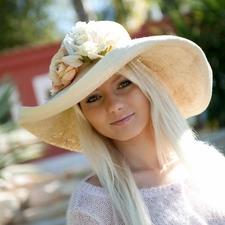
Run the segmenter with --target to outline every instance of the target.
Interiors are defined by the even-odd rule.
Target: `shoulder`
[[[211,162],[211,164],[218,163],[222,163],[222,165],[225,161],[225,157],[221,150],[217,149],[215,146],[211,145],[208,143],[200,141],[195,141],[195,143],[192,147],[192,148],[188,150],[187,155],[190,161],[194,162],[198,162],[199,164],[203,163],[207,162],[205,163]]]
[[[97,175],[94,175],[86,179],[86,182],[94,186],[98,187],[102,187]]]
[[[85,206],[85,204],[83,205],[82,203],[84,199],[90,199],[85,203],[89,203],[89,205],[95,203],[91,200],[95,200],[95,198],[100,198],[98,197],[104,198],[108,197],[107,196],[105,189],[97,185],[101,183],[99,182],[98,184],[98,180],[95,176],[91,176],[91,177],[86,178],[79,183],[72,195],[70,201],[70,206],[72,207],[76,207]]]
[[[106,189],[100,188],[102,187],[93,186],[97,180],[94,179],[96,178],[88,178],[84,180],[77,186],[77,187],[71,196],[69,206],[67,210],[67,224],[71,225],[80,224],[105,224],[101,221],[104,221],[104,215],[102,215],[103,211],[105,215],[106,215],[111,213],[110,206],[110,202],[105,190]],[[73,222],[75,221],[80,221],[78,222]]]
[[[199,180],[205,181],[206,183],[214,189],[217,187],[225,188],[225,180],[224,176],[225,172],[225,158],[223,153],[219,150],[213,146],[203,142],[199,141],[198,141],[195,149],[191,150],[190,159],[189,161],[193,171],[194,175],[198,176]]]
[[[197,142],[196,156],[198,160],[204,164],[206,164],[212,168],[212,166],[215,168],[219,168],[219,170],[225,170],[225,157],[221,150],[220,150],[213,146],[203,142],[199,141],[200,142]]]

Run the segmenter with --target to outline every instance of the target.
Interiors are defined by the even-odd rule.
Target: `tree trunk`
[[[82,1],[83,0],[72,0],[72,2],[76,11],[76,12],[78,15],[80,21],[84,21],[88,22],[89,20],[88,15],[84,8]]]

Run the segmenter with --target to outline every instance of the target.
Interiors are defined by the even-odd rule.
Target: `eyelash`
[[[122,89],[127,87],[128,86],[132,83],[130,80],[126,80],[122,82],[121,82],[118,87],[118,89]],[[91,97],[87,99],[86,103],[91,103],[96,101],[102,97],[98,95],[95,95],[91,96]]]
[[[131,82],[130,80],[126,80],[122,82],[121,82],[119,86],[118,85],[118,89],[127,87],[128,86],[132,83]]]
[[[86,103],[91,103],[97,101],[100,97],[101,99],[101,96],[95,95],[93,96],[91,96],[91,97],[87,99]]]

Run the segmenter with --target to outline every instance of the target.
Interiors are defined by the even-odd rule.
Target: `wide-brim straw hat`
[[[185,118],[188,118],[199,114],[205,110],[210,102],[212,91],[212,71],[204,53],[200,47],[191,41],[177,36],[168,35],[144,37],[131,40],[126,30],[120,24],[110,21],[99,21],[94,23],[95,28],[103,32],[110,32],[118,37],[116,45],[101,58],[97,58],[91,63],[85,63],[79,67],[77,75],[70,85],[61,90],[44,104],[36,107],[21,107],[19,112],[18,123],[23,127],[43,141],[59,147],[75,151],[82,151],[76,131],[76,124],[74,120],[74,110],[73,106],[78,103],[112,76],[126,64],[133,59],[137,57],[160,79],[163,85],[175,101]]]

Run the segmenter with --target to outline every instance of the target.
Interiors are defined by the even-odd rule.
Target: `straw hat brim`
[[[75,131],[74,112],[72,107],[83,99],[107,80],[126,64],[133,59],[137,57],[154,73],[158,76],[164,86],[173,98],[186,119],[199,114],[205,110],[210,102],[212,91],[212,70],[201,48],[191,41],[180,37],[169,35],[162,36],[155,36],[136,39],[132,40],[128,43],[115,49],[108,53],[100,60],[94,63],[87,65],[78,75],[71,85],[61,91],[55,96],[44,104],[40,106],[32,107],[21,107],[19,112],[18,123],[39,138],[47,143],[71,150],[76,151],[81,151],[79,140]]]

